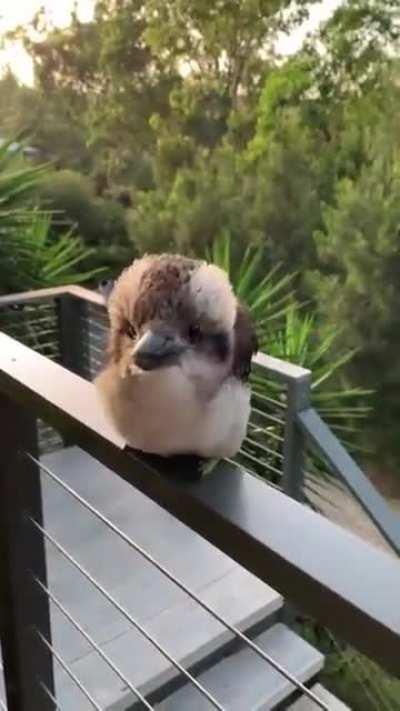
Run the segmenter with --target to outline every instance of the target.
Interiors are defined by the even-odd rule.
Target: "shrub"
[[[75,227],[87,245],[109,244],[128,242],[128,235],[124,208],[116,201],[105,198],[95,197],[90,179],[70,170],[63,170],[49,176],[40,187],[39,192],[40,201],[44,209],[52,211],[54,215],[53,222],[58,231],[65,229],[65,224]]]

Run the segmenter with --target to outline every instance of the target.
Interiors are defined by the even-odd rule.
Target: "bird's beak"
[[[179,357],[186,348],[185,344],[179,339],[178,335],[171,332],[162,333],[149,329],[144,334],[137,343],[133,353],[133,358],[136,365],[141,369],[147,371],[156,369],[176,363]]]

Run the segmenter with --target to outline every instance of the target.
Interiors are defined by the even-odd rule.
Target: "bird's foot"
[[[205,476],[209,475],[216,467],[221,460],[216,458],[210,458],[212,459],[207,459],[199,463],[199,469],[202,477]]]

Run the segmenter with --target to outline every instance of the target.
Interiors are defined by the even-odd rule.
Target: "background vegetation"
[[[89,271],[82,268],[84,262],[91,258],[92,252],[70,228],[58,234],[54,229],[52,213],[38,208],[36,192],[48,174],[46,166],[33,167],[25,164],[22,154],[23,146],[16,150],[10,142],[5,142],[0,148],[0,294],[24,291],[36,288],[88,281],[99,275],[103,270],[93,269]]]
[[[27,129],[41,159],[52,161],[58,173],[42,183],[36,196],[43,210],[53,210],[52,231],[59,234],[72,226],[87,246],[95,249],[85,263],[87,269],[105,265],[111,275],[138,253],[149,250],[175,250],[203,255],[220,237],[229,236],[233,266],[249,246],[262,246],[261,272],[266,273],[280,262],[283,274],[295,274],[292,285],[300,302],[308,304],[315,327],[336,332],[329,351],[331,360],[357,349],[356,358],[349,359],[344,371],[349,385],[375,391],[367,436],[380,468],[399,469],[400,360],[397,356],[400,339],[400,262],[399,243],[400,215],[399,46],[400,12],[397,0],[355,0],[344,2],[328,21],[290,59],[276,57],[273,46],[279,33],[291,31],[306,18],[313,0],[176,0],[166,3],[162,0],[97,0],[94,21],[82,24],[74,14],[67,29],[54,28],[40,12],[30,27],[16,28],[14,35],[22,38],[35,63],[35,87],[20,86],[10,72],[0,82],[0,134],[10,136]]]

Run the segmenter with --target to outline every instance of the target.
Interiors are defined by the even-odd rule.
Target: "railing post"
[[[85,364],[86,334],[84,328],[84,311],[86,307],[86,303],[70,294],[66,294],[59,297],[57,301],[58,309],[58,321],[61,363],[65,368],[78,375],[85,377]],[[75,443],[67,436],[63,437],[64,446],[67,447]]]
[[[61,360],[61,364],[69,370],[81,376],[84,376],[84,354],[86,341],[84,329],[84,310],[87,304],[82,300],[67,294],[58,298],[58,316]]]
[[[307,372],[298,377],[291,378],[288,384],[287,393],[287,408],[285,426],[283,454],[284,458],[283,463],[283,475],[282,486],[285,493],[291,497],[299,501],[303,500],[304,473],[303,469],[305,454],[305,438],[303,433],[296,421],[298,413],[309,406],[311,389],[311,374]]]
[[[52,657],[44,644],[39,641],[36,631],[40,632],[51,644],[49,602],[31,576],[35,576],[46,584],[46,569],[44,540],[27,520],[29,516],[42,524],[42,506],[40,469],[22,453],[27,452],[38,458],[38,451],[36,419],[28,410],[0,393],[0,423],[1,427],[0,450],[0,598],[1,609],[0,632],[8,711],[50,711],[54,706],[39,684],[44,684],[50,692],[54,693]]]

